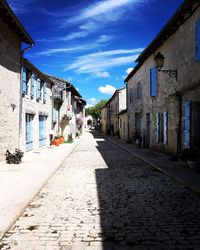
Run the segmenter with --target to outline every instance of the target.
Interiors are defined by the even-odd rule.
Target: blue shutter
[[[190,123],[191,111],[191,102],[189,101],[185,102],[184,103],[184,130],[183,132],[184,136],[183,140],[184,148],[190,148],[190,131],[191,127]]]
[[[40,100],[41,96],[40,95],[40,89],[41,81],[38,77],[37,82],[37,92],[36,96],[37,100]]]
[[[200,18],[196,23],[196,60],[200,61]]]
[[[44,83],[43,88],[43,101],[45,104],[46,100],[46,89],[47,85],[45,81]]]
[[[27,68],[23,67],[22,74],[22,94],[25,95],[26,93],[26,78],[27,80],[26,75],[26,69]]]
[[[164,133],[164,144],[168,144],[168,112],[164,112],[163,115],[163,122],[164,124],[163,123]]]
[[[31,98],[35,97],[34,96],[34,86],[35,78],[33,74],[32,73],[31,80]]]
[[[159,143],[160,141],[160,113],[156,113],[156,143]]]
[[[157,96],[157,72],[156,68],[152,68],[151,70],[150,68],[150,96],[154,97]]]

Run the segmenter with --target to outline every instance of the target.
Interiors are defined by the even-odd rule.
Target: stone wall
[[[129,138],[132,139],[135,131],[136,123],[136,113],[141,114],[141,129],[144,140],[145,140],[147,131],[146,130],[146,114],[150,112],[150,147],[160,151],[163,151],[172,154],[176,154],[177,142],[177,131],[179,120],[179,111],[180,99],[178,93],[183,91],[187,88],[198,85],[200,78],[200,62],[195,60],[195,40],[196,32],[195,30],[196,22],[200,17],[200,8],[198,8],[193,15],[180,26],[175,33],[168,38],[153,54],[149,56],[143,64],[128,82],[128,106],[129,128]],[[177,79],[169,77],[166,73],[157,71],[157,97],[150,97],[150,68],[154,68],[154,57],[157,52],[161,52],[165,58],[163,69],[177,69],[178,74]],[[168,112],[168,143],[166,144],[156,142],[156,112],[164,113],[162,112]],[[195,100],[196,102],[200,102],[200,92],[197,87],[194,92],[186,91],[183,96],[183,100]],[[141,82],[142,88],[142,94],[140,98],[137,98],[137,94],[136,90],[138,82]],[[132,102],[130,102],[130,95],[133,95]]]
[[[17,34],[14,34],[7,24],[0,20],[0,32],[1,36],[0,41],[0,161],[5,159],[4,155],[6,150],[14,151],[15,148],[19,148],[19,111],[20,89],[20,75],[21,65],[20,46],[21,42]]]
[[[40,100],[36,100],[36,92],[37,86],[35,81],[34,93],[34,97],[32,98],[30,94],[31,78],[28,80],[29,90],[27,94],[23,97],[22,98],[22,117],[21,128],[20,137],[21,149],[26,152],[26,114],[32,114],[33,116],[33,149],[36,149],[40,147],[39,142],[39,115],[42,115],[46,117],[46,142],[45,146],[50,144],[50,134],[52,134],[52,94],[51,83],[50,83],[46,81],[46,99],[45,103],[42,95]],[[41,93],[44,92],[42,88]]]

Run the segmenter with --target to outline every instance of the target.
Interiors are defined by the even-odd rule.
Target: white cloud
[[[123,49],[118,50],[114,50],[99,52],[85,55],[80,57],[69,65],[69,66],[65,68],[65,71],[69,70],[73,70],[78,74],[82,73],[86,73],[94,75],[98,72],[105,72],[110,68],[131,63],[133,63],[138,56],[139,54],[143,49],[144,48],[140,48],[136,49],[123,50]],[[130,55],[125,56],[123,55],[128,54]]]
[[[126,71],[127,75],[128,74],[134,69],[132,68],[128,68]]]
[[[48,48],[45,50],[37,53],[38,56],[49,56],[53,54],[64,53],[74,52],[81,51],[96,49],[99,47],[104,46],[106,46],[108,41],[112,39],[112,36],[104,35],[100,35],[97,40],[93,42],[87,44],[83,44],[78,46],[62,47],[56,48]],[[59,38],[54,38],[54,41],[59,40]]]
[[[92,75],[96,78],[106,78],[110,77],[110,76],[109,72],[103,71],[101,72],[96,72]]]
[[[86,100],[87,102],[86,108],[90,107],[94,107],[98,102],[96,98],[90,98]]]
[[[104,86],[101,86],[98,88],[99,92],[104,93],[102,94],[112,95],[116,90],[116,88],[108,84]]]
[[[17,14],[25,13],[30,11],[31,10],[33,9],[28,6],[34,2],[36,1],[34,0],[25,0],[27,1],[21,0],[8,0],[8,3],[14,12]]]
[[[130,11],[130,6],[133,6],[137,8],[136,4],[145,2],[148,0],[102,0],[88,6],[84,9],[78,13],[77,12],[73,13],[73,17],[69,19],[66,11],[66,17],[59,19],[59,28],[66,28],[69,24],[73,24],[81,23],[78,30],[68,35],[67,38],[70,40],[77,38],[84,37],[99,30],[109,26],[114,22],[116,22],[120,19],[125,19],[126,17],[125,12]]]
[[[123,6],[128,5],[131,3],[136,3],[140,0],[104,0],[105,1],[100,1],[90,6],[84,10],[82,12],[80,15],[70,20],[71,21],[79,21],[84,20],[89,18],[93,18],[97,16],[104,15],[104,17],[106,13],[110,13],[114,11],[116,15],[116,10],[118,9],[120,10]]]

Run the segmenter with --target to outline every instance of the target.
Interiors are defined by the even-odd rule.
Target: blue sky
[[[85,99],[89,105],[93,105],[101,99],[109,99],[114,90],[124,86],[124,80],[130,69],[134,67],[134,61],[140,53],[152,40],[184,0],[166,0],[162,1],[158,0],[56,0],[7,0],[13,10],[27,30],[35,42],[35,46],[30,50],[26,52],[25,57],[29,59],[32,63],[42,71],[49,74],[55,75],[71,82]]]

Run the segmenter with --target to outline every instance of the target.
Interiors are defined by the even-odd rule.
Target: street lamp
[[[154,59],[155,67],[158,69],[159,73],[160,71],[164,73],[167,73],[169,77],[175,78],[177,82],[177,69],[175,70],[162,70],[162,68],[164,64],[165,57],[159,52],[155,55]]]

